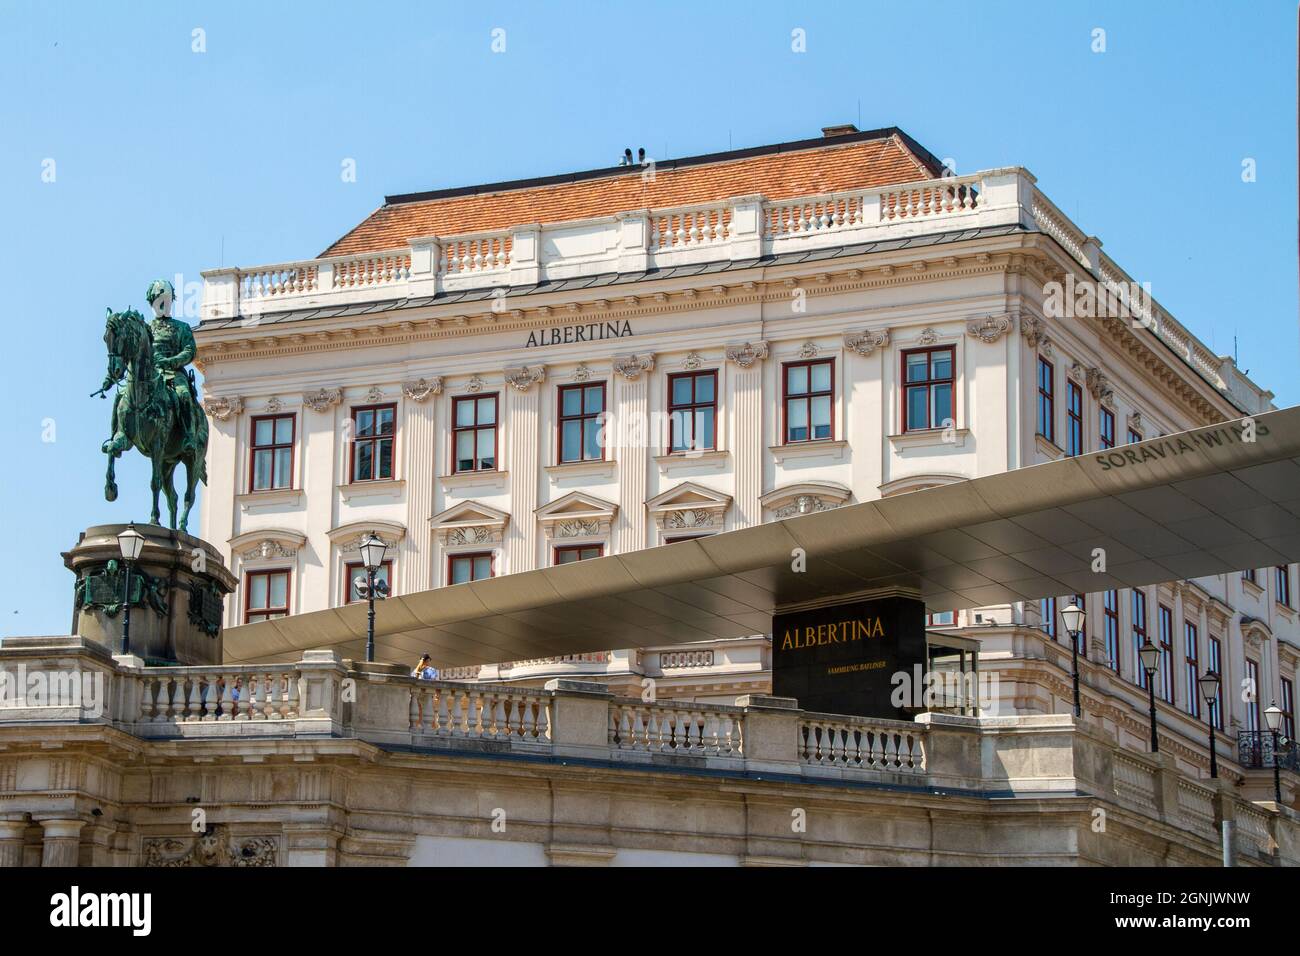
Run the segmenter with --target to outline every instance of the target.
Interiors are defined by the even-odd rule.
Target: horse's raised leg
[[[169,527],[173,529],[177,528],[177,496],[174,485],[174,472],[178,463],[173,460],[165,465],[163,473],[163,490],[169,507]]]
[[[189,514],[195,499],[195,490],[198,479],[198,467],[193,457],[186,459],[186,488],[183,501],[183,508],[180,518],[178,530],[186,531]]]

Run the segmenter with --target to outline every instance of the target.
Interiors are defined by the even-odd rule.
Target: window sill
[[[493,487],[504,487],[509,472],[503,471],[476,471],[439,476],[439,481],[444,491],[448,491],[478,486]]]
[[[346,504],[354,499],[378,497],[395,498],[400,497],[405,487],[406,481],[398,479],[381,480],[356,482],[338,486],[339,490]]]
[[[730,459],[728,450],[711,450],[692,453],[681,453],[655,456],[654,460],[662,474],[668,475],[688,469],[703,468],[711,470],[722,470]]]
[[[950,430],[943,428],[930,428],[913,430],[888,436],[891,445],[898,449],[947,445],[956,448],[962,448],[970,433],[968,428],[955,428]],[[944,439],[947,434],[953,435],[951,440]]]
[[[849,443],[844,440],[820,440],[782,445],[770,446],[768,450],[776,462],[780,463],[788,459],[793,459],[797,460],[824,457],[842,459]]]
[[[1038,450],[1050,460],[1058,460],[1065,457],[1065,453],[1063,449],[1041,434],[1035,434],[1035,442]]]
[[[302,489],[275,489],[271,490],[249,492],[237,495],[235,499],[239,504],[243,512],[253,514],[264,511],[277,510],[283,506],[296,506],[301,502]]]
[[[612,478],[616,468],[616,462],[609,460],[588,460],[582,461],[568,462],[544,466],[544,470],[554,478],[579,477],[588,477],[597,476],[605,478]]]
[[[1264,592],[1264,587],[1255,581],[1252,581],[1243,577],[1241,579],[1243,586],[1256,596],[1262,595]]]

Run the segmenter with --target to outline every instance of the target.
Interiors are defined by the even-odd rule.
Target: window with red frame
[[[1101,449],[1112,449],[1115,445],[1115,417],[1113,412],[1102,406],[1099,413],[1099,441]]]
[[[448,584],[456,584],[488,579],[494,576],[494,560],[491,552],[452,554],[448,559]]]
[[[946,427],[944,423],[954,421],[954,348],[949,346],[906,351],[902,355],[904,386],[904,431]]]
[[[1174,682],[1172,672],[1172,651],[1173,611],[1166,606],[1158,605],[1158,631],[1160,654],[1159,682],[1157,688],[1160,698],[1171,704],[1175,704]]]
[[[1208,638],[1208,663],[1210,671],[1219,676],[1220,682],[1213,705],[1213,718],[1214,726],[1219,730],[1224,730],[1223,699],[1223,682],[1225,678],[1222,663],[1222,646],[1219,638],[1212,636]]]
[[[1286,607],[1292,607],[1291,586],[1288,566],[1276,566],[1275,571],[1276,601]]]
[[[604,424],[605,402],[605,384],[601,382],[559,386],[558,395],[558,437],[559,459],[561,463],[604,460],[605,456],[601,430]]]
[[[1120,673],[1119,630],[1119,599],[1117,590],[1112,589],[1103,592],[1103,634],[1107,664],[1115,673]]]
[[[366,600],[357,585],[366,583],[367,573],[364,563],[348,563],[345,567],[345,603],[352,603]],[[384,562],[376,571],[375,578],[377,582],[382,582],[391,589],[392,583],[392,560]]]
[[[351,481],[356,482],[392,479],[393,475],[395,420],[395,404],[354,407],[352,411],[353,427]]]
[[[453,399],[453,473],[497,470],[498,457],[498,395],[492,394],[479,396],[461,396]]]
[[[1072,381],[1067,381],[1067,422],[1068,428],[1066,454],[1072,456],[1082,455],[1084,448],[1083,421],[1083,391],[1080,385]]]
[[[571,563],[601,557],[603,553],[603,545],[576,545],[572,546],[555,547],[554,552],[554,564],[558,565]]]
[[[670,375],[668,384],[669,394],[669,453],[682,453],[690,451],[711,450],[716,449],[716,371],[702,371]]]
[[[1049,441],[1055,441],[1054,424],[1054,369],[1052,364],[1040,356],[1037,361],[1037,432]]]
[[[1191,622],[1185,622],[1184,643],[1185,662],[1184,666],[1185,684],[1184,692],[1187,699],[1186,706],[1188,714],[1199,718],[1201,712],[1198,680],[1200,676],[1199,663],[1199,636],[1197,626]]]
[[[1140,442],[1143,440],[1143,436],[1138,432],[1130,428],[1127,432],[1127,443],[1131,444]]]
[[[1257,569],[1251,568],[1241,572],[1242,580],[1258,585]]]
[[[291,415],[254,417],[251,422],[250,490],[257,491],[292,488],[293,478],[293,451],[295,432],[295,416]]]
[[[1281,694],[1280,707],[1283,713],[1282,728],[1283,735],[1289,740],[1294,741],[1295,737],[1294,704],[1294,694],[1292,681],[1285,677],[1280,679]]]
[[[289,601],[290,571],[286,569],[248,571],[245,578],[245,608],[244,619],[245,623],[253,623],[287,616],[289,612]]]
[[[834,378],[832,360],[789,363],[784,366],[785,443],[790,444],[813,441],[830,440],[833,436],[833,417],[832,402]]]
[[[1135,682],[1141,689],[1146,689],[1148,685],[1148,676],[1141,659],[1140,654],[1141,649],[1146,643],[1148,638],[1147,617],[1147,598],[1145,592],[1134,588],[1132,595],[1132,638],[1134,653]]]

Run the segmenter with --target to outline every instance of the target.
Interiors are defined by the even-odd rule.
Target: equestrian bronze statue
[[[171,529],[185,531],[198,482],[206,482],[207,419],[199,403],[193,372],[187,368],[197,351],[190,325],[170,317],[175,294],[171,283],[160,279],[150,284],[146,297],[155,315],[150,324],[134,309],[116,313],[108,309],[104,338],[108,354],[108,370],[98,396],[117,386],[111,414],[111,437],[103,443],[102,450],[108,457],[105,496],[108,501],[116,501],[115,460],[132,445],[151,461],[152,525],[160,522],[159,491],[166,493]],[[178,463],[185,463],[186,485],[179,521],[173,475]]]

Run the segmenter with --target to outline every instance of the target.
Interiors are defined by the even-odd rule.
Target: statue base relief
[[[196,537],[155,525],[137,524],[134,528],[146,539],[139,558],[130,565],[129,580],[117,537],[127,526],[121,523],[89,527],[71,550],[62,554],[65,565],[76,577],[73,606],[73,633],[107,648],[113,655],[122,653],[126,600],[130,601],[130,653],[148,664],[210,665],[222,662],[224,601],[238,583],[215,547]]]

